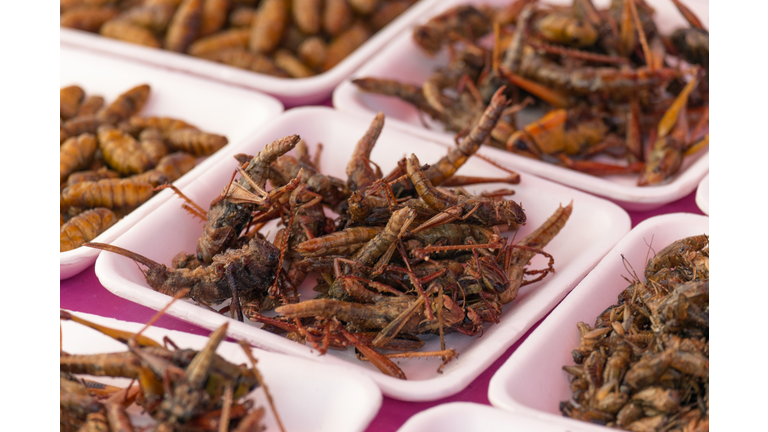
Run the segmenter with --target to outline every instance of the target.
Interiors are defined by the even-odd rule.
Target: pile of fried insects
[[[158,187],[175,181],[195,166],[196,158],[210,156],[228,143],[227,137],[202,131],[198,128],[181,120],[168,117],[142,117],[138,115],[150,96],[150,85],[144,84],[130,89],[120,95],[110,104],[105,106],[103,97],[96,95],[87,96],[81,86],[73,85],[60,88],[60,252],[76,249],[86,242],[94,239],[153,196]]]
[[[417,1],[414,0],[116,0],[60,0],[61,10],[60,25],[135,44],[177,52],[276,77],[304,78],[328,71]]]
[[[578,323],[581,340],[579,347],[573,351],[574,366],[564,366],[564,370],[570,374],[573,401],[561,401],[560,409],[564,416],[632,431],[709,431],[709,290],[709,244],[707,235],[698,235],[675,241],[655,255],[646,265],[644,283],[635,275],[631,284],[619,294],[619,303],[609,307],[598,317],[593,328],[585,323]]]
[[[73,432],[106,431],[130,432],[137,430],[126,410],[135,403],[155,421],[153,431],[216,431],[259,432],[263,430],[264,408],[255,408],[252,400],[244,398],[260,385],[264,389],[280,429],[284,430],[248,344],[240,343],[251,362],[251,367],[233,364],[215,353],[218,346],[226,336],[227,324],[212,332],[206,345],[200,350],[178,348],[168,337],[161,344],[141,334],[152,322],[136,333],[114,329],[94,323],[63,310],[59,312],[62,320],[69,320],[87,326],[127,345],[128,351],[99,354],[71,354],[61,351],[60,362],[60,430]],[[131,378],[131,383],[126,389],[91,380],[95,377]],[[163,310],[153,320],[158,319]]]
[[[421,85],[373,76],[352,80],[362,91],[397,97],[413,105],[422,113],[443,124],[446,130],[462,134],[482,113],[496,89],[503,85],[513,90],[513,103],[522,100],[547,112],[542,118],[526,124],[518,124],[517,110],[508,110],[491,133],[490,145],[521,155],[592,175],[638,175],[637,186],[658,185],[669,181],[680,169],[684,158],[708,146],[708,32],[694,13],[678,0],[671,0],[690,26],[678,29],[669,35],[661,34],[654,20],[654,10],[643,0],[612,0],[606,9],[597,9],[590,0],[573,0],[572,5],[551,5],[532,0],[515,0],[504,6],[465,4],[453,7],[414,29],[413,40],[430,58],[447,50],[447,64],[437,69]]]
[[[519,183],[519,175],[513,172],[506,178],[459,177],[453,174],[489,139],[489,134],[509,102],[500,88],[486,111],[461,142],[433,165],[422,165],[415,154],[401,160],[392,172],[385,176],[369,157],[384,124],[384,114],[377,115],[355,149],[346,169],[347,181],[321,174],[299,135],[286,136],[267,145],[255,156],[238,155],[240,179],[223,185],[224,189],[206,211],[188,200],[184,207],[206,221],[194,255],[183,251],[174,258],[172,268],[116,246],[92,243],[86,245],[121,254],[144,266],[147,285],[171,296],[184,287],[192,289],[188,297],[204,307],[230,314],[237,319],[263,323],[263,328],[312,346],[320,352],[354,346],[361,360],[367,360],[390,377],[407,378],[391,358],[438,357],[445,363],[456,356],[456,350],[445,347],[444,333],[453,332],[474,336],[482,333],[484,323],[499,323],[503,306],[516,298],[520,286],[540,280],[553,270],[554,258],[542,249],[561,231],[572,211],[572,204],[554,209],[552,216],[539,227],[513,245],[500,231],[515,230],[527,220],[522,206],[505,196],[515,192],[505,189],[474,196],[459,186],[487,182]],[[319,273],[316,298],[300,301],[297,290],[311,272]],[[440,335],[441,351],[417,352],[425,343],[416,335],[428,333]],[[258,230],[274,218],[284,224],[270,244]],[[536,253],[550,258],[547,269],[525,270]],[[334,220],[325,215],[324,206],[340,215]],[[217,306],[230,299],[230,304],[219,310]],[[263,314],[274,309],[276,318]],[[265,192],[268,179],[274,188]],[[295,156],[285,154],[296,147]]]

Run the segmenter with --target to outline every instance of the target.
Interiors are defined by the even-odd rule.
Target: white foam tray
[[[275,96],[289,106],[303,105],[320,102],[330,97],[335,87],[347,76],[363,64],[366,60],[384,47],[390,39],[403,32],[410,33],[411,23],[433,9],[441,0],[420,0],[378,32],[351,54],[328,71],[312,77],[299,79],[282,78],[257,73],[194,57],[165,50],[150,48],[103,37],[96,34],[67,28],[60,28],[60,42],[84,47],[121,56],[134,61],[148,63],[200,76],[205,78],[255,89]]]
[[[257,346],[327,363],[344,365],[350,369],[363,371],[373,378],[387,396],[404,400],[433,400],[456,393],[465,387],[563,298],[568,292],[631,227],[629,217],[623,209],[605,200],[524,173],[513,198],[523,204],[529,222],[517,235],[518,240],[544,222],[559,206],[574,201],[574,210],[566,226],[546,249],[554,256],[556,272],[541,282],[522,287],[516,300],[505,306],[500,324],[488,325],[480,338],[453,334],[446,336],[447,346],[458,350],[459,358],[450,362],[441,375],[436,372],[441,361],[433,359],[402,360],[398,363],[410,380],[404,381],[386,376],[369,364],[357,360],[353,352],[329,350],[327,355],[321,356],[310,348],[259,329],[255,323],[241,323],[188,302],[176,302],[168,313],[207,328],[216,328],[226,321],[230,321],[230,336],[247,340]],[[297,133],[314,149],[318,141],[324,144],[321,171],[346,180],[345,168],[355,144],[367,129],[372,118],[364,121],[324,107],[308,107],[290,110],[262,130],[260,137],[238,147],[236,151],[253,154],[275,139]],[[180,251],[193,252],[203,226],[202,222],[193,219],[181,209],[179,200],[170,200],[113,243],[167,265]],[[169,298],[150,289],[137,265],[127,258],[111,253],[102,253],[96,264],[96,273],[103,285],[117,295],[155,309],[163,308]],[[371,157],[385,173],[391,170],[402,156],[415,152],[423,163],[434,163],[446,152],[445,148],[395,130],[385,124]],[[221,193],[224,184],[230,179],[237,163],[232,157],[222,161],[184,189],[185,194],[204,206]],[[471,159],[458,172],[467,175],[507,176],[504,172],[478,159]],[[435,335],[426,337],[425,351],[439,349],[439,338]],[[310,276],[303,288],[303,299],[315,298],[310,288],[315,278]],[[476,191],[497,189],[511,185],[489,184],[467,189]],[[545,259],[536,257],[532,268],[544,268]],[[275,226],[264,228],[274,236]]]
[[[651,218],[639,224],[617,244],[587,276],[552,312],[499,369],[490,381],[488,395],[491,404],[499,408],[538,419],[559,426],[562,430],[603,432],[611,429],[564,417],[559,412],[559,402],[572,399],[568,376],[561,368],[566,365],[573,365],[572,350],[579,345],[580,336],[576,326],[579,321],[593,325],[597,317],[608,307],[617,303],[619,294],[629,285],[622,275],[632,279],[622,260],[622,254],[638,275],[643,274],[647,260],[659,251],[676,240],[689,236],[709,233],[709,217],[687,213],[675,213]]]
[[[279,416],[287,431],[362,432],[376,415],[382,403],[382,396],[375,384],[368,378],[357,372],[344,370],[338,366],[326,365],[253,348],[252,352],[257,361],[257,365],[272,396]],[[126,345],[85,326],[71,321],[61,321],[63,350],[71,354],[95,354],[127,351]],[[151,327],[142,334],[160,343],[166,335],[181,348],[202,349],[208,341],[206,337],[155,327]],[[259,387],[247,396],[258,407],[264,407],[266,415],[262,423],[266,426],[265,432],[280,431],[263,390]],[[134,332],[141,330],[144,325],[139,323],[131,323],[89,314],[72,312],[77,316],[108,327]],[[223,341],[215,352],[233,364],[251,364],[240,345]],[[138,427],[153,424],[153,420],[138,407],[132,406],[128,412],[133,424]],[[83,377],[111,385],[126,387],[131,381],[124,378],[94,377],[83,375]]]
[[[445,66],[449,58],[446,49],[431,59],[413,42],[411,33],[403,33],[389,43],[386,48],[370,60],[336,88],[333,95],[334,107],[344,112],[367,118],[380,111],[387,115],[392,126],[412,134],[449,146],[453,146],[455,133],[445,131],[443,125],[424,115],[420,115],[416,108],[398,98],[363,92],[350,81],[355,78],[372,77],[399,80],[421,86],[436,68]],[[690,194],[708,170],[708,150],[701,151],[691,157],[686,157],[680,170],[667,184],[651,187],[640,187],[636,185],[638,175],[596,177],[491,147],[486,147],[483,152],[515,169],[522,170],[609,199],[630,210],[650,210]],[[670,0],[646,0],[657,12],[657,23],[662,32],[666,33],[687,24]],[[510,0],[445,0],[438,6],[432,9],[429,16],[420,17],[419,24],[457,4],[477,4],[506,5]],[[709,16],[708,3],[687,4],[707,26]],[[608,4],[607,0],[593,2],[601,9]],[[569,0],[554,0],[549,3],[573,3]],[[422,118],[426,121],[430,128],[423,127]]]
[[[709,196],[710,192],[709,183],[709,172],[701,181],[697,189],[695,200],[697,205],[701,211],[707,215],[709,215],[710,210],[709,207]]]
[[[490,406],[466,402],[455,402],[440,405],[421,412],[413,416],[400,427],[397,432],[430,432],[434,431],[449,432],[483,431],[488,432],[506,432],[510,431],[523,432],[564,432],[562,428],[528,417],[503,411]]]
[[[110,56],[61,45],[60,56],[60,86],[77,84],[82,87],[87,95],[101,95],[108,105],[120,94],[137,85],[148,83],[151,87],[150,97],[139,115],[146,116],[153,115],[175,117],[189,122],[206,131],[227,136],[229,144],[201,162],[197,166],[174,183],[178,187],[182,187],[214,164],[219,158],[232,153],[230,149],[251,135],[269,120],[279,115],[283,110],[282,104],[273,97],[156,68],[124,61]],[[172,195],[170,189],[159,193],[102,234],[94,241],[110,243]],[[60,253],[60,279],[66,279],[82,271],[94,262],[99,253],[95,248],[80,248]]]

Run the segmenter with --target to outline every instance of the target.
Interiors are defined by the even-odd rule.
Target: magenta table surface
[[[66,309],[108,317],[131,322],[145,322],[155,315],[156,311],[120,298],[111,293],[100,284],[93,265],[81,273],[60,283],[60,306]],[[474,402],[490,406],[487,395],[490,379],[499,368],[538,325],[537,324],[464,390],[453,396],[430,402],[405,402],[385,397],[379,412],[367,429],[368,432],[385,432],[395,431],[400,427],[412,416],[420,412],[438,405],[451,402]],[[629,213],[633,227],[644,220],[657,215],[681,212],[703,214],[695,204],[695,191],[685,197],[651,211]],[[155,326],[207,336],[210,331],[169,316],[163,316],[157,322]]]

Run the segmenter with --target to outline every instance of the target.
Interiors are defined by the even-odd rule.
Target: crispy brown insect
[[[165,156],[160,160],[154,170],[161,172],[170,182],[173,182],[195,167],[195,158],[191,155],[185,152],[176,152]]]
[[[94,239],[116,223],[118,219],[114,212],[106,208],[96,208],[84,212],[73,217],[61,227],[60,238],[60,252],[71,250],[79,247],[84,243]]]
[[[119,178],[120,174],[105,167],[103,167],[96,170],[90,170],[74,172],[67,177],[66,187],[84,181],[96,181],[109,178]]]
[[[348,2],[353,9],[359,14],[366,15],[374,11],[379,4],[380,4],[380,0],[348,0]]]
[[[274,56],[276,65],[287,72],[292,78],[305,78],[314,75],[314,72],[304,64],[289,51],[285,49],[280,49],[276,51]]]
[[[227,15],[231,6],[231,0],[204,0],[201,19],[200,29],[198,37],[204,37],[212,34],[220,30],[225,26],[227,19]]]
[[[352,25],[349,29],[340,34],[328,45],[326,61],[323,65],[322,70],[327,71],[340,62],[371,37],[371,33],[366,25],[359,21]]]
[[[103,153],[104,159],[111,168],[121,174],[126,175],[141,173],[152,167],[151,162],[142,149],[140,144],[130,135],[118,129],[106,125],[99,128],[98,133],[99,146]]]
[[[254,53],[270,53],[277,47],[288,23],[288,6],[285,0],[262,0],[258,9],[257,15],[251,26],[251,33],[249,43],[249,50]]]
[[[189,48],[188,53],[195,56],[200,56],[206,53],[213,52],[228,48],[235,48],[246,49],[250,35],[250,29],[232,29],[219,32],[209,36],[201,38],[192,43]]]
[[[89,165],[97,148],[97,143],[95,137],[91,134],[86,133],[78,136],[67,139],[60,147],[60,182],[64,182],[70,174],[79,169],[81,169]]]
[[[256,16],[256,9],[251,7],[235,7],[230,13],[228,18],[230,27],[233,28],[245,28],[250,29],[251,26]]]
[[[60,20],[60,26],[72,28],[89,32],[98,32],[103,24],[116,16],[119,11],[114,8],[106,7],[104,8],[81,8],[69,10],[62,14]]]
[[[103,107],[104,103],[104,98],[98,95],[94,95],[88,97],[83,101],[78,110],[75,117],[89,116],[94,115]]]
[[[117,3],[117,0],[60,0],[60,9],[63,11],[67,11],[76,8],[99,8],[109,6]]]
[[[169,148],[174,151],[184,151],[191,154],[196,157],[208,156],[214,153],[227,144],[228,140],[225,136],[204,132],[194,129],[178,129],[170,133],[167,140]]]
[[[373,31],[378,31],[388,24],[410,7],[415,2],[412,0],[390,0],[379,4],[377,9],[373,13],[370,18],[371,27]]]
[[[123,21],[113,19],[103,24],[98,32],[105,37],[154,48],[160,48],[160,41],[156,38],[152,32],[142,27]]]
[[[105,108],[105,109],[98,113],[97,118],[106,123],[117,124],[139,113],[149,97],[151,89],[146,83],[132,88],[118,96],[119,97]]]
[[[105,207],[114,210],[126,211],[137,207],[151,197],[154,190],[150,184],[138,185],[128,180],[120,179],[103,179],[95,182],[90,181],[82,182],[67,187],[62,191],[61,204],[66,207],[88,208]]]
[[[75,116],[85,95],[84,91],[80,86],[75,85],[60,88],[60,116],[62,120],[67,120]]]
[[[136,6],[122,12],[118,18],[122,21],[125,21],[137,26],[144,28],[156,34],[163,34],[170,23],[177,6],[170,4],[157,4],[153,5],[147,4]]]
[[[159,129],[151,128],[147,128],[142,131],[139,136],[139,143],[142,150],[144,152],[152,166],[157,165],[160,160],[169,153],[168,148],[164,142],[162,136],[162,134]]]
[[[195,126],[179,119],[168,117],[142,117],[134,116],[130,118],[129,123],[132,128],[140,129],[149,128],[155,128],[160,130],[164,139],[167,139],[171,132],[180,129],[197,129]]]
[[[203,4],[201,0],[184,0],[181,5],[177,8],[166,33],[164,41],[164,48],[172,51],[181,52],[186,52],[187,48],[196,38],[200,29]]]
[[[337,36],[351,25],[354,17],[351,9],[346,0],[326,0],[323,12],[323,28],[328,35],[333,36]]]
[[[315,36],[305,39],[299,46],[297,52],[300,59],[307,65],[314,69],[319,70],[324,63],[327,56],[327,47],[325,41],[320,37]]]
[[[215,61],[239,68],[276,76],[288,77],[287,73],[275,65],[271,59],[263,55],[250,52],[244,49],[234,48],[228,48],[220,50],[209,52],[200,55],[200,57]]]
[[[293,19],[298,28],[304,33],[309,35],[313,35],[319,32],[320,28],[321,20],[322,0],[292,0],[293,3],[292,8]]]

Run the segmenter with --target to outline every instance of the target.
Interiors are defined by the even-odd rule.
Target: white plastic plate
[[[335,87],[347,76],[363,64],[366,60],[384,47],[388,41],[398,34],[410,32],[411,23],[434,8],[442,0],[420,0],[378,32],[351,54],[330,70],[312,77],[299,79],[282,78],[257,73],[194,57],[165,50],[150,48],[103,37],[96,34],[67,28],[60,28],[60,42],[119,55],[135,61],[148,63],[197,75],[206,78],[255,89],[275,96],[289,106],[303,105],[320,102],[330,97]]]
[[[370,379],[357,372],[344,370],[337,366],[326,365],[253,348],[252,352],[257,361],[257,365],[272,396],[279,416],[286,430],[293,432],[307,431],[348,432],[362,432],[377,414],[382,402],[382,395]],[[95,354],[127,351],[126,345],[85,326],[71,321],[61,321],[62,330],[63,350],[70,354]],[[160,343],[166,335],[181,348],[202,349],[209,339],[205,337],[151,326],[143,334]],[[280,430],[262,389],[258,388],[246,397],[253,400],[255,407],[264,407],[266,415],[263,422],[266,427],[265,432],[272,432]],[[72,312],[76,316],[115,329],[137,332],[143,328],[143,324],[126,322],[94,315]],[[221,342],[216,353],[234,364],[251,364],[240,345],[230,342]],[[132,424],[140,428],[154,423],[150,416],[134,405],[128,411]],[[82,376],[88,379],[125,388],[130,383],[130,379],[103,377]]]
[[[447,64],[448,54],[446,49],[431,59],[413,42],[411,32],[401,34],[390,42],[386,48],[370,60],[336,88],[333,97],[334,107],[346,113],[367,118],[381,111],[388,116],[391,126],[409,133],[449,146],[453,146],[455,133],[445,131],[443,125],[420,113],[416,108],[398,98],[363,92],[350,81],[355,78],[372,77],[397,80],[421,86],[435,70]],[[690,194],[708,170],[708,150],[686,157],[680,170],[667,184],[651,187],[640,187],[636,185],[638,175],[632,175],[597,177],[511,153],[489,146],[481,151],[515,169],[532,173],[545,178],[607,198],[630,210],[650,210]],[[656,21],[661,31],[667,33],[687,24],[670,0],[646,0],[656,11]],[[431,17],[459,4],[478,4],[501,5],[509,4],[509,0],[446,0],[430,11],[430,15],[422,17],[414,24],[422,24]],[[708,3],[685,3],[708,26]],[[609,2],[605,0],[593,2],[599,8],[605,7]],[[549,3],[571,3],[571,0],[554,0]],[[428,124],[429,128],[424,127],[422,119]]]
[[[397,432],[430,432],[434,431],[449,432],[483,431],[488,432],[506,432],[510,431],[523,432],[565,432],[562,428],[528,417],[503,411],[490,406],[465,402],[455,402],[440,405],[421,412],[413,416],[399,428]]]
[[[158,115],[182,119],[206,131],[227,136],[229,144],[197,165],[194,169],[173,183],[178,187],[184,186],[215,163],[218,158],[231,154],[230,149],[253,133],[262,125],[282,112],[284,108],[279,101],[269,96],[160,69],[132,63],[109,56],[62,45],[60,52],[60,86],[76,84],[83,88],[87,95],[101,95],[108,105],[120,94],[135,86],[146,83],[151,86],[150,96],[140,115],[145,116]],[[160,192],[93,241],[109,243],[127,230],[143,217],[173,194],[170,190]],[[83,247],[60,253],[60,279],[66,279],[80,272],[92,264],[100,252],[95,249]]]
[[[709,172],[702,180],[698,186],[695,198],[697,205],[701,211],[707,215],[709,215]]]
[[[258,346],[331,364],[342,364],[370,375],[386,395],[403,400],[433,400],[456,393],[465,387],[564,297],[569,291],[631,227],[629,217],[623,209],[605,200],[529,175],[522,175],[522,182],[517,186],[490,184],[467,189],[477,191],[511,187],[517,192],[511,197],[523,205],[529,223],[515,235],[519,239],[540,225],[562,204],[575,203],[572,216],[562,231],[545,249],[554,256],[556,272],[541,282],[523,287],[516,299],[505,307],[499,324],[487,325],[481,337],[468,337],[457,334],[446,335],[446,345],[458,351],[460,357],[449,362],[442,374],[436,373],[441,361],[434,359],[416,359],[398,362],[409,380],[405,381],[384,375],[368,363],[357,360],[352,350],[344,351],[331,350],[322,357],[311,348],[259,329],[257,324],[241,323],[188,302],[177,302],[169,309],[170,314],[207,328],[216,328],[224,322],[230,322],[230,336],[244,339]],[[272,140],[296,133],[307,141],[313,153],[318,141],[324,145],[321,172],[346,180],[345,169],[353,148],[370,123],[328,108],[309,107],[290,110],[263,130],[259,138],[238,147],[236,151],[254,155]],[[180,208],[181,200],[170,200],[113,243],[167,265],[178,252],[194,252],[204,223],[193,219]],[[117,295],[155,309],[163,308],[169,297],[150,289],[137,265],[127,258],[111,253],[102,253],[96,264],[96,273],[103,285]],[[395,130],[385,125],[371,156],[386,174],[394,167],[402,156],[416,153],[422,163],[436,163],[446,152],[445,148]],[[219,194],[230,179],[237,163],[234,159],[224,159],[182,191],[197,202],[206,205]],[[507,174],[481,160],[472,158],[458,172],[465,175],[507,176]],[[423,336],[426,344],[421,351],[439,350],[438,336]],[[303,299],[315,298],[316,293],[310,290],[315,277],[309,276],[302,292]],[[536,258],[531,268],[545,268],[546,259]],[[274,237],[275,226],[263,229]]]
[[[619,295],[629,284],[622,276],[632,279],[622,260],[622,255],[637,274],[642,275],[647,261],[654,254],[675,241],[688,236],[709,233],[709,217],[681,212],[650,218],[639,224],[621,240],[564,300],[552,312],[501,367],[492,378],[489,385],[488,396],[492,405],[505,410],[533,417],[561,426],[564,430],[603,431],[612,430],[605,427],[563,417],[559,410],[559,402],[571,400],[568,375],[561,368],[566,365],[573,365],[572,350],[578,346],[580,338],[577,328],[577,322],[585,322],[591,325],[606,308],[617,303]]]

